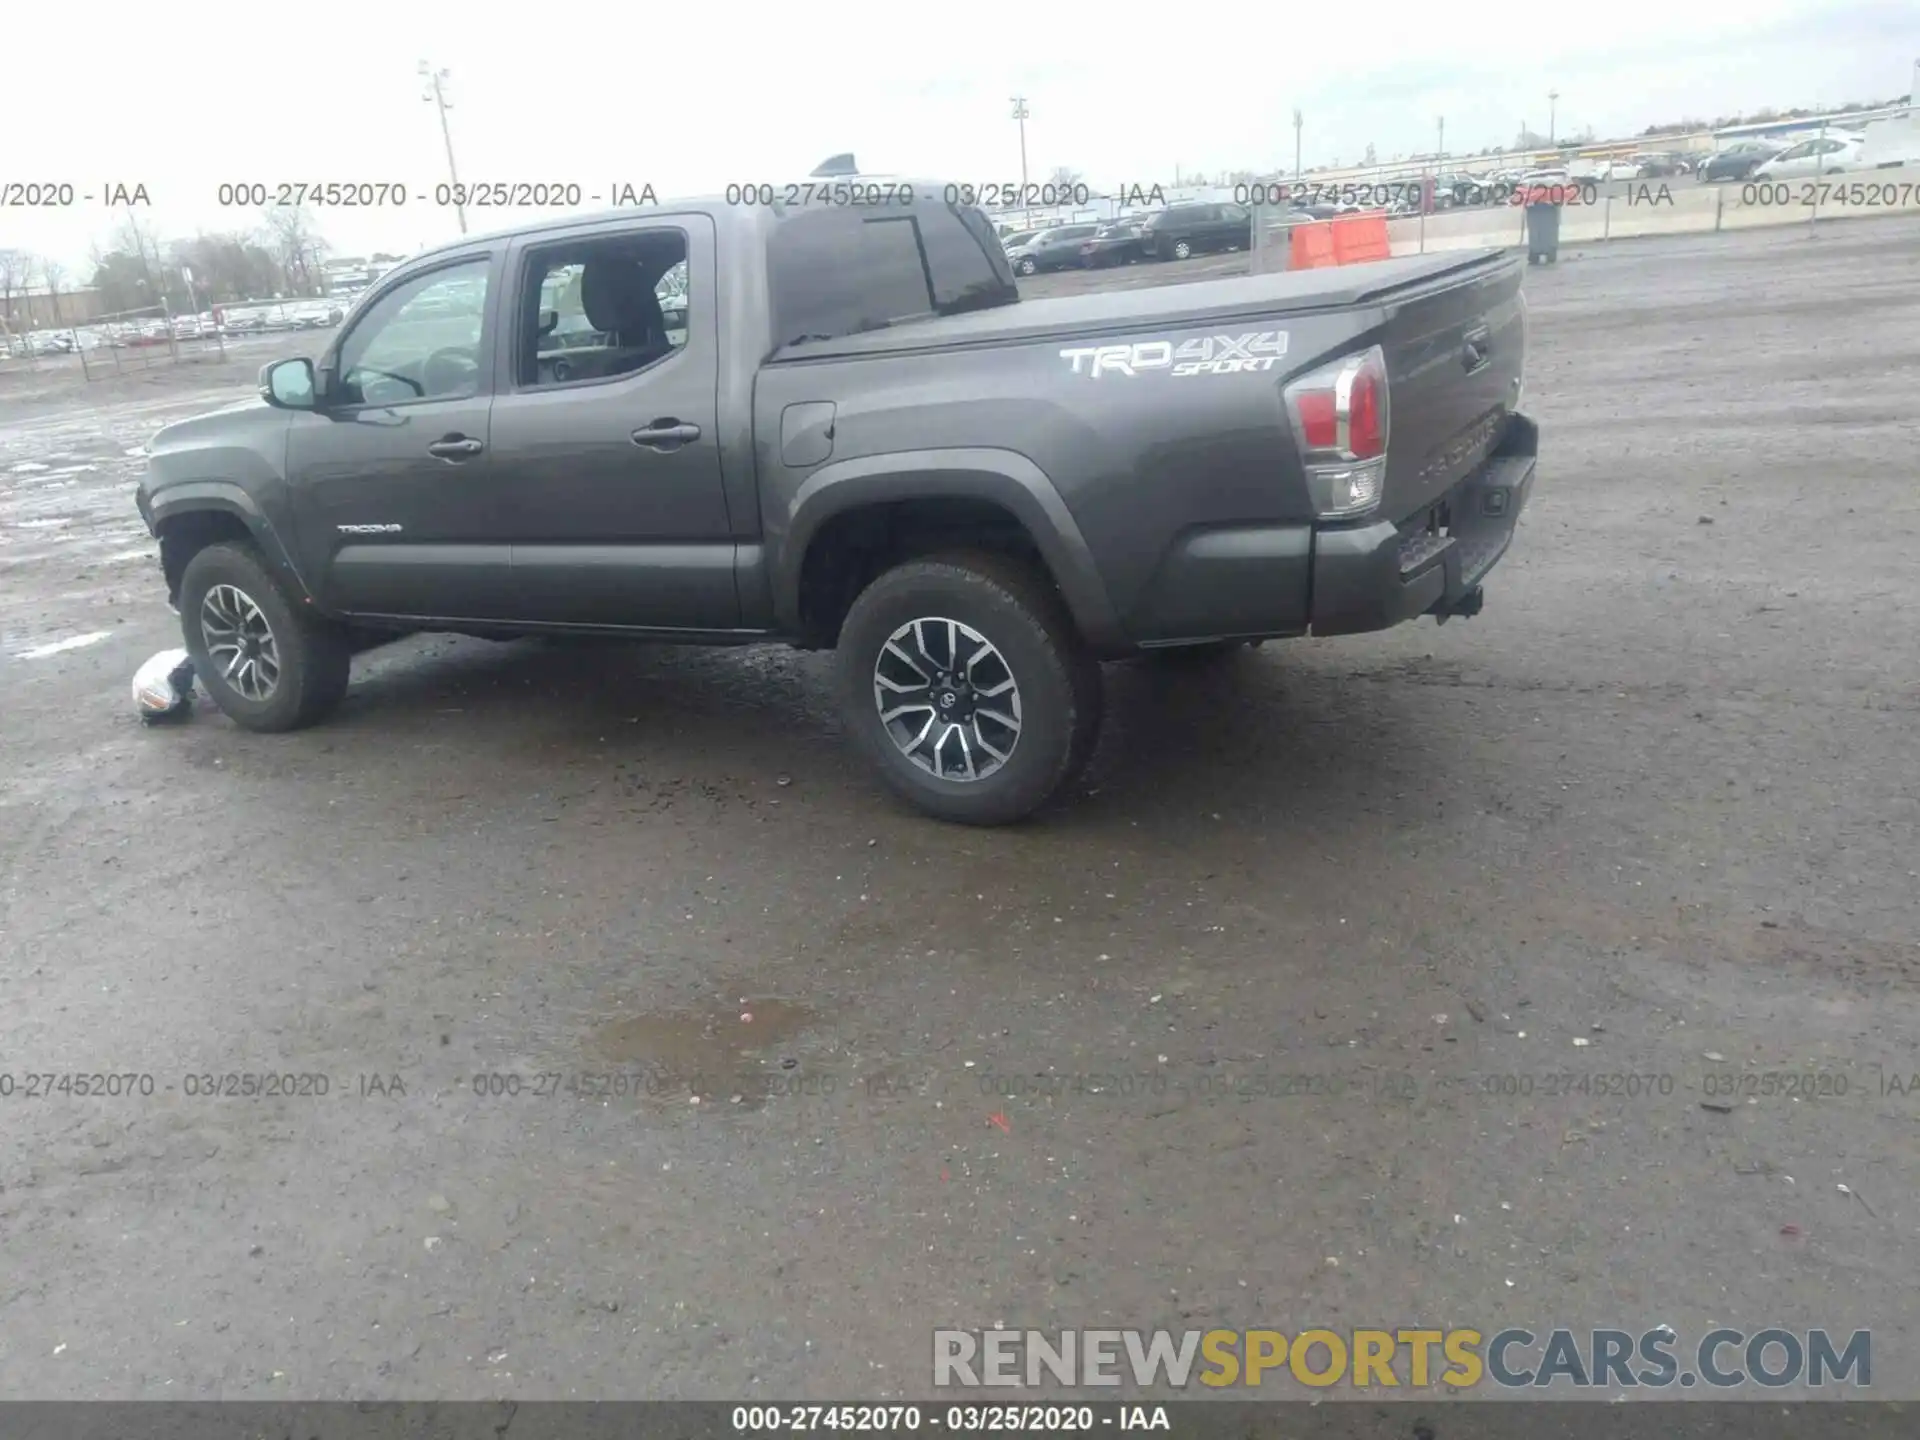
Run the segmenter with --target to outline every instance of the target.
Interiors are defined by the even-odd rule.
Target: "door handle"
[[[637,445],[662,451],[669,451],[700,438],[702,431],[698,425],[681,422],[670,418],[656,421],[631,433],[631,440]]]
[[[484,443],[477,439],[459,436],[450,436],[428,445],[426,453],[450,462],[454,462],[481,454],[485,448]]]

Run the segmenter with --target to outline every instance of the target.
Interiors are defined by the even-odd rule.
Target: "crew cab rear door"
[[[512,566],[521,619],[536,624],[685,632],[730,630],[739,624],[734,541],[723,484],[718,416],[719,334],[715,293],[715,233],[709,215],[645,210],[623,218],[542,231],[516,241],[511,251],[491,438],[502,503],[513,533]],[[585,345],[555,346],[554,336],[586,337]]]

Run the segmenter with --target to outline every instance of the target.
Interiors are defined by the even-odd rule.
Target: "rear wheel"
[[[1192,247],[1190,242],[1184,238],[1174,242],[1171,253],[1176,260],[1187,260],[1192,254]]]
[[[336,708],[347,689],[353,640],[346,630],[305,611],[287,596],[251,544],[225,543],[204,548],[189,561],[181,580],[179,602],[184,640],[198,677],[222,712],[243,728],[263,732],[289,731],[314,724]]]
[[[944,820],[977,825],[1007,824],[1038,811],[1081,771],[1097,743],[1103,701],[1099,667],[1082,646],[1064,606],[1046,578],[1025,563],[997,554],[959,552],[905,563],[881,575],[856,598],[839,636],[841,698],[846,724],[891,790],[922,811]]]

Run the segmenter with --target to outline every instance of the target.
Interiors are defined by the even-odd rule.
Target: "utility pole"
[[[1556,119],[1556,107],[1559,96],[1557,90],[1549,91],[1548,97],[1550,104],[1549,131],[1549,140],[1551,146],[1557,144]]]
[[[1024,126],[1030,113],[1024,96],[1012,97],[1012,117],[1018,123],[1019,129],[1021,164],[1021,181],[1023,202],[1028,182],[1027,155]]]
[[[461,233],[466,234],[468,229],[461,195],[447,115],[451,103],[445,97],[445,81],[450,77],[446,68],[434,70],[424,58],[419,63],[419,74],[430,83],[423,95],[423,100],[436,105],[444,143],[458,222]]]
[[[1302,111],[1296,107],[1293,111],[1293,126],[1296,138],[1295,171],[1294,171],[1296,183],[1300,180],[1302,172],[1301,166],[1302,152],[1302,136],[1303,118]]]
[[[1444,159],[1444,134],[1445,122],[1443,116],[1437,118],[1437,139],[1436,160]]]

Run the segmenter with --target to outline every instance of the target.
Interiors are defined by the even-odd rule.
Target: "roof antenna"
[[[830,157],[812,171],[810,178],[855,175],[859,173],[853,154],[846,152]]]

